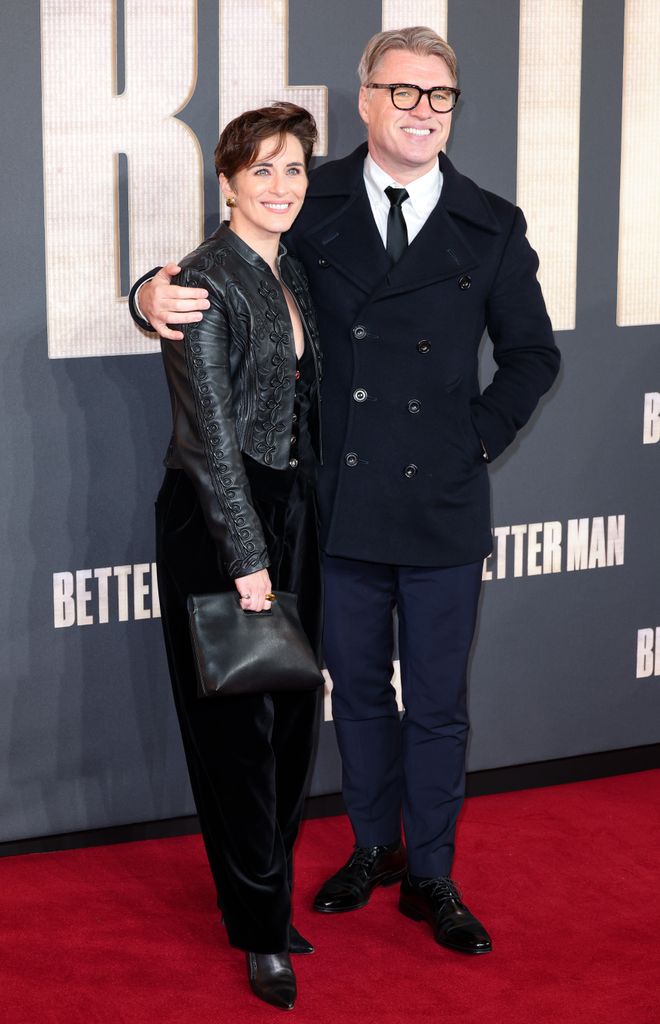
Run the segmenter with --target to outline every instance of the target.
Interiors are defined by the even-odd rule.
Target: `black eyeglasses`
[[[437,86],[429,89],[423,89],[417,85],[401,83],[387,84],[372,83],[367,85],[367,88],[378,89],[386,89],[390,91],[392,103],[398,110],[413,110],[420,102],[422,97],[426,95],[432,110],[438,113],[447,113],[453,110],[462,90],[452,87]]]

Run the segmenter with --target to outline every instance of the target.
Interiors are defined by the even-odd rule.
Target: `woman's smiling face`
[[[277,135],[262,141],[253,164],[235,173],[230,182],[222,173],[219,180],[225,198],[233,197],[236,203],[232,208],[231,222],[233,230],[248,242],[262,240],[274,234],[281,234],[290,228],[303,203],[308,184],[303,149],[299,139],[287,133],[280,148],[280,139]]]

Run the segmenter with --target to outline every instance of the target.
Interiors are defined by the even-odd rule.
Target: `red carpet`
[[[346,857],[351,842],[349,826],[343,817],[305,823],[297,858],[296,924],[317,945],[317,955],[295,959],[300,998],[290,1018],[301,1024],[385,1024],[428,1022],[475,1024],[645,1024],[660,1023],[660,771],[469,800],[461,821],[455,874],[471,908],[492,930],[494,953],[470,959],[435,946],[427,926],[405,919],[396,909],[397,889],[377,890],[368,907],[355,913],[324,917],[307,909],[317,884]],[[259,1004],[248,990],[242,954],[229,948],[217,915],[199,838],[189,837],[0,860],[0,1019],[3,1024],[235,1024],[283,1020],[283,1012]]]

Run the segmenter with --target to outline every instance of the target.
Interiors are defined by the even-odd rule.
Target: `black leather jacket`
[[[165,461],[167,467],[183,469],[193,482],[210,532],[229,575],[234,578],[268,567],[269,561],[260,521],[253,507],[241,452],[273,470],[288,470],[295,391],[296,356],[289,314],[282,289],[264,260],[224,224],[179,264],[183,268],[175,283],[208,289],[210,305],[201,322],[183,325],[184,343],[160,340],[172,404],[173,434]],[[304,270],[281,246],[278,262],[281,278],[293,295],[304,325],[306,342],[311,347],[316,373],[310,429],[314,446],[320,458],[319,396],[320,362],[318,336]]]

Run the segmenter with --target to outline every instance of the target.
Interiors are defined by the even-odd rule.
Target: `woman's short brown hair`
[[[308,168],[317,134],[315,118],[305,109],[289,102],[278,102],[269,106],[247,111],[235,118],[226,125],[221,135],[214,154],[216,175],[223,174],[229,180],[239,171],[250,166],[255,161],[260,145],[264,140],[277,136],[278,144],[273,156],[284,148],[286,135],[290,134],[297,138],[303,149],[305,167]]]

